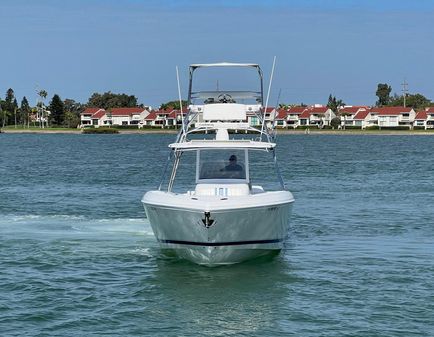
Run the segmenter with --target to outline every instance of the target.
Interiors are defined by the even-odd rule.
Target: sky
[[[326,103],[330,93],[350,105],[372,105],[376,100],[375,92],[378,83],[387,83],[393,87],[392,93],[401,93],[401,84],[405,79],[410,93],[420,93],[434,101],[434,24],[434,1],[416,0],[303,0],[267,0],[219,0],[171,0],[76,0],[72,1],[52,0],[0,0],[0,29],[2,40],[0,50],[0,95],[3,99],[7,90],[12,87],[19,102],[24,95],[33,106],[36,102],[36,90],[46,90],[50,99],[55,94],[84,103],[95,92],[103,93],[107,91],[135,95],[142,104],[158,107],[162,102],[177,99],[178,93],[175,68],[179,67],[182,96],[186,99],[189,64],[213,62],[251,62],[260,64],[264,72],[264,87],[268,88],[273,59],[276,55],[276,65],[270,98],[271,105],[276,103],[280,91],[279,102],[290,104],[303,103],[307,104]]]

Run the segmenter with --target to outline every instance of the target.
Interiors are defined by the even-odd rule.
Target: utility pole
[[[401,84],[403,88],[402,90],[403,94],[403,102],[405,108],[406,106],[406,95],[408,91],[408,84],[404,78],[404,82]]]

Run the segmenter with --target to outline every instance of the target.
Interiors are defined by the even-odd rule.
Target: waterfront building
[[[300,116],[307,108],[308,107],[297,106],[293,106],[288,109],[286,121],[286,126],[288,127],[297,128],[300,124]]]
[[[430,107],[426,109],[427,118],[426,123],[426,129],[433,129],[434,127],[434,107]]]
[[[361,127],[361,123],[360,119],[361,115],[359,115],[357,120],[354,119],[358,113],[362,111],[365,111],[369,108],[366,106],[343,106],[345,107],[340,107],[338,110],[339,114],[341,117],[341,127],[351,126],[352,127],[354,126]]]
[[[80,127],[93,126],[97,127],[103,124],[102,123],[105,119],[102,118],[106,115],[106,110],[99,108],[86,108],[80,115],[81,121],[80,125],[82,126]]]
[[[352,119],[353,124],[352,125],[356,127],[360,127],[361,129],[365,129],[368,125],[369,127],[369,121],[371,116],[370,113],[371,112],[370,109],[360,109],[354,116]]]
[[[370,126],[374,125],[378,125],[378,127],[399,127],[404,126],[412,130],[416,113],[414,109],[400,106],[396,107],[377,107],[371,108],[370,112],[371,116],[370,121]]]
[[[182,117],[186,115],[188,108],[183,108],[182,112],[178,109],[173,109],[169,108],[167,109],[160,109],[156,111],[152,111],[143,119],[139,125],[139,129],[144,126],[161,127],[161,128],[168,127],[180,127],[182,124]]]
[[[131,125],[138,125],[148,114],[149,116],[149,111],[143,108],[137,107],[131,108],[114,108],[110,111],[111,115],[111,119],[112,125],[124,125],[122,126]]]
[[[155,111],[151,111],[144,119],[142,122],[139,126],[139,128],[145,126],[154,126],[157,124],[155,124],[157,117],[157,115]]]
[[[276,108],[274,107],[267,107],[265,120],[267,127],[271,127],[271,122],[275,119],[277,112]],[[248,122],[250,126],[257,127],[261,125],[259,120],[255,112],[251,111],[246,111],[247,122]]]
[[[81,113],[81,120],[80,127],[92,126],[97,127],[101,126],[116,125],[120,126],[133,125],[139,125],[149,113],[147,109],[139,107],[135,107],[131,108],[115,108],[108,110],[100,108],[86,108],[84,112]]]
[[[427,110],[424,110],[417,112],[414,122],[414,127],[423,127],[426,131],[427,127],[427,119],[428,117]]]
[[[299,116],[299,125],[304,126],[315,126],[317,127],[330,126],[331,121],[336,115],[331,109],[325,106],[320,106],[316,105],[311,107],[306,108]]]
[[[413,108],[401,107],[376,107],[370,108],[366,106],[346,106],[339,108],[337,115],[341,118],[341,128],[354,127],[363,129],[371,127],[387,128],[402,127],[411,129],[415,126],[427,128],[434,128],[434,107],[416,113]],[[125,126],[130,125],[136,125],[140,129],[145,126],[167,128],[179,128],[182,124],[182,118],[187,112],[187,107],[183,108],[182,114],[179,109],[168,108],[151,111],[145,108],[136,107],[134,108],[114,108],[110,110],[99,108],[87,108],[81,115],[81,127],[91,126],[95,127],[113,125]],[[337,116],[332,110],[325,106],[316,105],[308,107],[295,106],[287,109],[282,108],[268,107],[266,111],[265,122],[267,127],[271,127],[273,122],[276,128],[291,128],[295,129],[301,126],[319,127],[330,126],[331,120]],[[260,126],[258,118],[253,112],[247,110],[246,114],[248,123],[252,126]],[[203,113],[199,113],[197,118],[200,123]]]
[[[277,110],[275,118],[275,127],[285,128],[287,127],[287,123],[288,111],[285,109],[281,108]]]
[[[170,111],[166,118],[166,126],[171,127],[181,127],[182,125],[182,118],[187,114],[188,110],[187,108],[182,108],[182,114],[180,109],[175,109]]]

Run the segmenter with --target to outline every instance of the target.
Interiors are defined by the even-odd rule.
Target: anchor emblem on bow
[[[213,222],[214,224],[215,220],[211,219],[211,215],[210,212],[204,212],[204,219],[202,219],[202,223],[204,224],[206,228],[208,228],[213,225]]]

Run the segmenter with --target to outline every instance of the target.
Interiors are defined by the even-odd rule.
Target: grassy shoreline
[[[82,129],[72,128],[43,128],[45,129],[39,128],[28,128],[30,129],[19,127],[21,128],[16,128],[12,127],[0,128],[0,133],[19,134],[84,134]],[[178,133],[178,130],[170,129],[120,129],[112,128],[119,131],[118,134],[143,134],[147,133],[160,134],[162,133],[167,134],[174,134]]]
[[[308,135],[434,135],[434,130],[367,130],[353,129],[349,130],[315,129],[310,129]],[[15,128],[10,126],[5,128],[0,129],[1,133],[7,133],[11,134],[15,133],[24,134],[83,134],[82,130],[74,128],[43,128],[45,129],[37,128]],[[176,134],[180,130],[170,129],[116,129],[121,134]],[[306,134],[306,130],[277,129],[277,135],[301,135]]]

